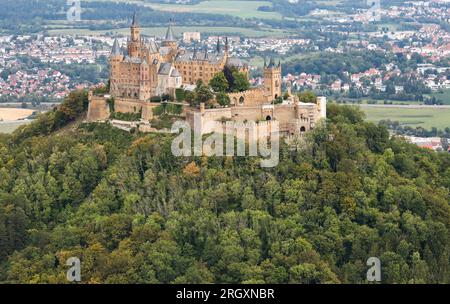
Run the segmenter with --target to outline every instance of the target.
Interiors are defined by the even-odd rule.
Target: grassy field
[[[15,130],[22,125],[27,124],[31,122],[31,120],[26,120],[28,121],[22,121],[4,122],[0,122],[0,133],[11,133]]]
[[[263,6],[272,6],[272,2],[266,1],[232,0],[206,0],[194,5],[180,4],[174,4],[152,3],[148,1],[143,2],[141,1],[119,0],[100,0],[103,1],[107,1],[124,2],[136,4],[151,8],[155,10],[171,12],[198,13],[220,14],[233,16],[243,18],[275,19],[281,19],[282,15],[276,12],[268,12],[258,11],[258,7]],[[99,1],[97,0],[84,0],[87,1]]]
[[[174,26],[174,32],[177,37],[180,38],[182,32],[191,31],[198,31],[202,33],[232,34],[238,34],[247,37],[285,37],[292,34],[286,31],[275,29],[255,29],[236,27],[220,27],[198,26]],[[60,28],[48,30],[49,34],[54,35],[76,35],[74,34],[83,35],[103,35],[107,33],[129,35],[130,28],[126,28],[103,30],[75,29]],[[155,36],[164,36],[167,29],[167,27],[145,27],[141,29],[141,33],[146,35]]]
[[[420,126],[430,130],[433,126],[439,129],[444,129],[450,126],[450,109],[416,108],[399,108],[391,107],[387,108],[363,107],[361,108],[366,114],[368,120],[376,122],[383,120],[389,119],[393,121],[399,121],[401,125],[415,127]]]
[[[258,7],[263,6],[272,6],[272,3],[267,1],[240,1],[232,0],[234,1],[220,0],[214,0],[210,1],[203,1],[195,5],[173,4],[168,4],[150,3],[145,5],[157,10],[175,12],[184,12],[207,13],[229,15],[242,18],[278,19],[281,19],[281,14],[274,12],[268,12],[258,11]]]

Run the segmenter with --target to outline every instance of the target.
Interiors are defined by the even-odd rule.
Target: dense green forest
[[[357,108],[329,104],[327,123],[319,126],[296,149],[281,145],[279,166],[268,169],[260,168],[258,158],[174,157],[170,151],[171,135],[129,133],[101,124],[80,124],[87,104],[86,92],[75,92],[67,97],[63,105],[10,135],[0,136],[0,281],[26,283],[65,283],[68,257],[80,257],[82,282],[89,283],[366,283],[366,260],[373,256],[381,259],[382,283],[449,283],[449,222],[450,155],[421,149],[400,139],[390,138],[385,128],[364,121],[363,114]]]

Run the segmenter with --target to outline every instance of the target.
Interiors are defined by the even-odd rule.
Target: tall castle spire
[[[135,27],[139,26],[138,21],[137,13],[135,12],[134,12],[132,20],[132,25],[130,26]]]
[[[220,37],[217,38],[216,50],[216,54],[219,55],[220,53]]]
[[[225,40],[225,45],[224,50],[227,55],[229,51],[228,37],[226,35]]]
[[[175,37],[173,33],[172,26],[172,21],[170,21],[170,22],[167,29],[165,37],[165,41],[176,41]]]
[[[209,59],[208,54],[208,49],[207,45],[205,45],[204,52],[204,60],[208,60]]]
[[[122,52],[118,42],[117,37],[114,41],[111,53],[111,57],[118,56],[122,55]]]
[[[141,40],[140,35],[140,27],[139,27],[137,14],[138,13],[134,12],[132,20],[131,29],[131,41],[134,42],[138,42]]]

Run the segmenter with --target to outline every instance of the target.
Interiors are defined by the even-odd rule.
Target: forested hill
[[[76,92],[68,97],[63,106],[11,135],[0,136],[0,281],[26,283],[65,283],[68,257],[81,258],[82,281],[89,283],[365,283],[368,257],[381,258],[382,280],[386,283],[449,283],[449,222],[450,155],[421,149],[398,139],[390,139],[386,129],[364,121],[362,112],[354,108],[329,104],[329,122],[309,134],[307,141],[296,150],[282,146],[279,166],[269,169],[261,169],[258,158],[175,158],[170,151],[171,136],[130,134],[107,125],[74,123],[86,107],[86,93]]]

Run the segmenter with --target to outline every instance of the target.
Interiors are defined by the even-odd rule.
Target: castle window
[[[239,99],[239,103],[242,105],[244,102],[244,98],[242,95]]]
[[[306,131],[306,129],[303,125],[300,129],[301,134],[302,133]]]

